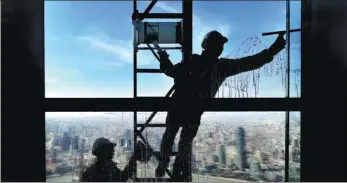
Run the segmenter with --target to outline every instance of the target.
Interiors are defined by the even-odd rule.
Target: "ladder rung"
[[[136,181],[134,182],[169,182],[171,181],[170,179],[172,178],[137,178],[135,179]]]
[[[161,47],[161,49],[166,50],[170,50],[183,49],[182,47]],[[149,50],[152,48],[146,47],[138,47],[138,50]]]
[[[137,69],[137,72],[140,73],[163,73],[163,71],[159,69]]]
[[[155,123],[151,124],[147,124],[146,127],[166,127],[166,124],[160,123],[156,124],[158,123]],[[142,127],[146,124],[137,124],[137,127]]]
[[[169,18],[178,19],[183,18],[183,14],[181,13],[150,13],[146,14],[142,13],[138,13],[135,17],[140,19],[149,18]]]

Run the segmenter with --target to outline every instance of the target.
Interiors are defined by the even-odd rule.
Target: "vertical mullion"
[[[189,62],[189,58],[191,57],[192,53],[192,42],[193,36],[192,32],[193,24],[193,15],[192,17],[193,11],[193,1],[187,1],[183,0],[182,2],[183,22],[183,62]],[[192,152],[192,144],[189,144],[189,153],[187,158],[188,158],[189,165],[187,165],[189,168],[189,182],[193,181],[192,180],[191,160]]]
[[[286,96],[289,100],[290,96],[290,0],[286,0],[286,42],[287,40],[286,48],[286,52],[287,70],[287,79]],[[289,121],[289,112],[287,109],[286,113],[285,124],[285,182],[289,182],[289,147],[290,131],[289,126],[290,128]]]
[[[138,46],[136,38],[137,38],[136,33],[137,35],[136,25],[134,25],[134,29],[133,46],[133,58],[134,62],[133,69],[133,97],[136,98],[137,98],[137,54],[138,50],[137,48]],[[138,111],[134,110],[133,117],[133,130],[133,137],[134,141],[133,146],[134,153],[137,152],[137,132],[136,134],[137,128],[137,112]],[[134,161],[133,164],[134,169],[133,176],[133,181],[136,180],[137,176],[137,161]],[[137,17],[137,0],[134,0],[133,8],[133,12]]]

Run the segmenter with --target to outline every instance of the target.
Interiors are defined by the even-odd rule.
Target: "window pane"
[[[229,41],[225,46],[222,57],[233,58],[238,58],[255,54],[270,46],[276,40],[276,35],[268,36],[260,36],[260,33],[267,32],[277,31],[286,29],[285,8],[285,1],[259,2],[252,1],[246,2],[213,2],[202,1],[198,2],[194,2],[193,11],[193,52],[197,54],[201,54],[201,43],[206,33],[213,30],[217,30],[227,37]],[[217,98],[243,98],[266,97],[285,97],[286,91],[286,69],[285,51],[281,51],[274,59],[271,63],[264,66],[257,70],[239,74],[228,78],[223,82],[215,96]],[[146,76],[148,81],[146,87],[156,93],[158,83],[151,81],[152,76]],[[170,57],[174,63],[181,61],[181,53],[176,51],[169,51]],[[159,64],[156,62],[149,68],[159,68]],[[291,89],[293,98],[298,93],[295,89]],[[167,91],[165,90],[157,96],[164,96]],[[291,82],[293,85],[295,79],[292,73]],[[299,7],[291,7],[300,13]],[[300,64],[300,60],[292,60],[296,62],[296,66]],[[170,6],[179,10],[182,7],[176,6]],[[301,40],[296,39],[296,47]],[[254,12],[245,15],[245,11]],[[166,8],[164,11],[169,12]],[[217,13],[214,9],[218,9]],[[238,16],[241,14],[245,16]]]
[[[289,174],[289,181],[292,182],[299,182],[300,180],[300,176],[301,162],[300,164],[301,158],[301,147],[300,143],[301,139],[301,135],[300,129],[301,125],[300,112],[290,112],[290,135],[291,139],[290,144],[290,160],[289,169],[290,167]]]
[[[242,180],[257,181],[284,181],[284,142],[285,132],[284,128],[285,112],[215,112],[217,113],[208,112],[203,115],[202,119],[202,123],[194,143],[194,149],[199,162],[197,174],[200,174],[212,177],[223,177]],[[220,156],[224,154],[227,156]]]
[[[206,33],[213,30],[217,30],[230,39],[225,45],[222,57],[233,58],[239,58],[255,54],[270,46],[276,37],[261,37],[259,33],[275,31],[279,29],[281,25],[285,25],[285,20],[282,14],[282,10],[285,10],[285,1],[266,1],[257,1],[239,2],[233,1],[216,3],[210,2],[196,2],[194,5],[194,44],[193,48],[195,53],[201,53],[202,49],[200,45],[203,38]],[[284,97],[285,95],[283,88],[281,67],[282,59],[276,57],[271,63],[264,66],[257,70],[239,74],[228,78],[223,83],[215,97],[218,98],[243,98],[266,97]],[[218,12],[213,10],[218,8]]]
[[[255,181],[284,181],[284,160],[285,114],[284,112],[205,112],[201,120],[201,125],[193,144],[193,182],[220,181],[238,181],[242,180]],[[162,136],[164,132],[165,128],[146,128],[143,133],[144,137],[147,138],[149,143],[155,150],[159,150]],[[142,168],[142,173],[137,174],[143,177],[154,177],[154,171],[158,161],[154,159],[147,165],[148,169]],[[165,119],[166,113],[161,113],[153,119],[153,123],[165,123]],[[150,115],[149,113],[139,116],[139,123],[143,123]],[[179,131],[174,142],[173,151],[177,150],[180,133]],[[245,144],[244,148],[239,147],[241,141]],[[174,157],[172,157],[170,163],[171,168],[174,161]],[[242,161],[239,161],[240,157],[244,157]],[[244,166],[240,168],[243,160]]]
[[[131,21],[132,7],[132,1],[117,2],[113,1],[104,2],[80,1],[45,1],[45,81],[46,97],[69,97],[67,98],[90,97],[133,97],[133,53],[132,49],[133,33],[133,26]]]
[[[132,13],[132,2],[45,2],[45,59],[46,97],[132,97],[133,89],[133,53],[132,49],[133,35],[133,26],[130,18]],[[275,36],[263,37],[259,36],[261,32],[280,30],[285,28],[285,2],[257,2],[195,2],[193,18],[193,53],[201,54],[201,42],[205,34],[212,30],[217,30],[230,39],[222,56],[230,58],[237,58],[254,54],[270,46],[275,39]],[[223,83],[216,95],[217,98],[228,97],[285,97],[285,92],[283,78],[284,71],[283,66],[284,59],[280,55],[272,62],[253,72],[245,73],[230,77]],[[138,67],[154,69],[160,68],[158,62],[149,51],[138,51]],[[153,12],[181,13],[181,2],[160,2],[153,8]],[[170,57],[174,63],[181,61],[182,57],[180,51],[170,51]],[[292,5],[291,9],[297,18],[291,18],[296,21],[300,11],[298,5]],[[139,10],[144,10],[150,2],[138,2]],[[156,91],[158,83],[151,82],[146,86]],[[159,96],[165,95],[166,91],[162,91]],[[213,11],[216,7],[219,11]],[[148,80],[152,79],[150,75]]]
[[[301,97],[301,31],[297,32],[292,32],[290,35],[291,48],[290,51],[290,71],[291,69],[290,78],[290,97]],[[290,25],[291,29],[301,29],[301,1],[291,1],[290,4]]]
[[[301,32],[292,32],[290,36],[291,47],[290,50],[290,97],[299,98],[301,97]]]
[[[72,182],[73,178],[76,181],[76,177],[80,175],[82,169],[86,169],[89,165],[95,161],[95,157],[91,153],[93,143],[96,138],[103,137],[107,138],[112,141],[117,143],[113,160],[118,163],[118,168],[123,168],[127,162],[127,158],[129,158],[133,141],[133,112],[116,112],[112,113],[98,112],[89,112],[85,113],[71,112],[46,112],[46,182]]]
[[[200,128],[193,144],[193,168],[194,182],[219,181],[236,181],[240,180],[257,181],[284,181],[284,144],[285,112],[207,112],[202,116]],[[75,112],[46,112],[46,173],[48,182],[67,181],[71,182],[73,177],[77,176],[81,169],[84,169],[94,161],[95,157],[91,155],[91,150],[94,140],[99,137],[105,137],[117,143],[114,160],[120,169],[125,166],[132,150],[133,138],[133,112],[116,112],[112,113],[98,112],[79,113]],[[291,139],[290,152],[290,180],[297,181],[300,177],[300,147],[296,147],[300,140],[300,112],[290,112],[290,135]],[[162,138],[165,128],[147,128],[141,133],[155,151],[159,151]],[[154,177],[154,171],[158,161],[153,157],[148,163],[138,163],[138,177]],[[150,124],[165,123],[166,113],[161,111],[153,119]],[[150,116],[152,112],[138,112],[138,123],[143,124]],[[174,152],[178,151],[179,131],[173,147]],[[171,157],[170,168],[175,158]]]

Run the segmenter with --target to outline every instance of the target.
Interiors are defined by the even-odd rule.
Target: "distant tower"
[[[223,144],[221,144],[219,150],[219,155],[220,165],[223,167],[227,166],[226,165],[226,152],[225,145]]]
[[[280,159],[280,150],[277,148],[276,147],[273,153],[273,158],[277,160],[278,159]]]
[[[123,137],[126,143],[126,148],[127,150],[131,150],[132,149],[131,145],[132,147],[132,133],[130,129],[126,129],[124,133]]]
[[[213,154],[212,157],[213,162],[218,163],[220,162],[220,160],[217,154]]]
[[[86,148],[86,139],[84,138],[82,139],[81,140],[80,149],[83,150]]]
[[[132,142],[133,141],[129,140],[127,142],[127,149],[128,151],[132,150]]]
[[[123,137],[126,141],[127,143],[129,139],[130,141],[132,138],[132,133],[130,129],[126,129],[124,133],[124,135]]]
[[[246,136],[245,129],[243,127],[239,127],[236,132],[236,148],[237,152],[236,163],[237,166],[240,170],[244,171],[245,168],[247,168],[247,159],[245,151],[245,134]]]
[[[71,142],[70,137],[68,133],[69,132],[64,132],[64,137],[63,135],[62,141],[63,141],[61,145],[62,149],[62,151],[68,151],[69,149],[70,144]]]
[[[73,148],[72,144],[70,145],[69,146],[69,152],[71,156],[73,153]]]
[[[300,152],[299,139],[297,138],[293,138],[293,143],[292,143],[293,145],[291,147],[291,155],[292,157],[291,156],[292,161],[296,163],[300,163]]]
[[[52,159],[52,163],[56,163],[57,157],[57,149],[56,148],[52,148],[51,150],[52,156],[51,155]]]
[[[73,149],[75,150],[79,149],[79,136],[74,136],[72,146],[73,144]]]
[[[125,145],[125,140],[123,138],[118,140],[120,141],[117,143],[119,143],[119,147],[124,147]]]
[[[191,162],[191,169],[193,170],[197,168],[197,161],[196,157],[194,153],[192,153]]]
[[[73,127],[69,127],[68,130],[68,135],[71,136],[73,135]]]

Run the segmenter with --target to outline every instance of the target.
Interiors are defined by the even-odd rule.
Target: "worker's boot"
[[[171,179],[170,177],[170,182],[183,182],[184,179],[183,178],[181,173],[173,173]]]
[[[168,154],[164,152],[165,153],[161,153],[159,157],[159,163],[155,171],[156,177],[163,177],[165,174],[166,170],[168,167],[168,165],[170,161],[170,156],[166,155]]]

